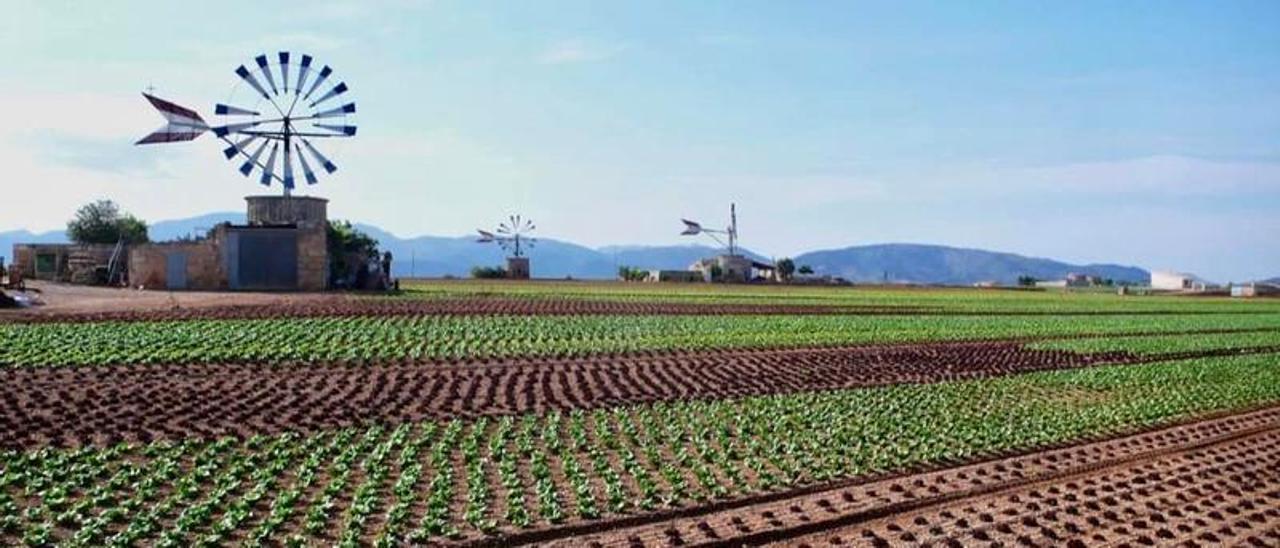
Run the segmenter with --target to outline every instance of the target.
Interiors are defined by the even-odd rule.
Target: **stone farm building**
[[[200,290],[324,290],[328,282],[327,231],[327,199],[310,197],[247,196],[247,221],[245,225],[222,224],[215,227],[206,239],[134,245],[121,252],[113,245],[46,244],[14,244],[14,265],[26,278],[89,283],[103,280],[102,273],[118,254],[125,268],[129,285],[151,289]]]

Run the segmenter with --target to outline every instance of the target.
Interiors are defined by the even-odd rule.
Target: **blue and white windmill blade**
[[[312,61],[312,56],[303,54],[299,69],[299,76],[295,88],[295,95],[302,92],[305,85]]]
[[[224,155],[229,161],[239,154],[242,154],[248,157],[247,147],[255,140],[260,137],[251,135],[237,143],[233,143],[224,137],[223,139],[229,143],[231,143],[231,145],[223,150]]]
[[[235,71],[238,76],[256,90],[263,98],[270,99],[270,96],[254,76],[244,65],[240,65]]]
[[[311,153],[313,157],[325,170],[327,172],[331,174],[337,170],[336,166],[319,152],[307,139],[301,139],[306,149]]]
[[[313,108],[319,104],[331,98],[345,93],[348,89],[345,82],[340,82],[324,95],[310,103],[310,107]]]
[[[317,183],[318,180],[306,159],[306,155],[302,151],[300,145],[294,144],[299,162],[303,170],[305,179],[309,185],[313,185]]]
[[[246,177],[248,177],[255,166],[259,166],[258,160],[267,145],[267,140],[263,140],[253,154],[250,155],[240,168],[240,172]]]
[[[289,52],[279,52],[278,56],[282,78],[282,83],[284,91],[288,94],[289,86],[289,64],[290,56]]]
[[[355,103],[349,103],[340,107],[339,107],[324,111],[322,111],[312,115],[311,118],[326,118],[342,116],[355,113],[356,109]]]
[[[262,122],[256,121],[252,121],[250,122],[244,122],[215,127],[213,129],[215,135],[219,137],[223,137],[229,134],[238,133],[257,126]]]
[[[215,114],[220,115],[233,115],[260,116],[259,112],[253,110],[219,103],[215,105]]]
[[[346,136],[352,136],[356,135],[357,127],[350,125],[339,125],[315,124],[313,125],[316,127],[342,134]]]
[[[255,60],[260,70],[267,80],[274,94],[278,95],[279,91],[277,87],[265,55],[256,56]]]
[[[324,83],[332,72],[332,68],[326,65],[319,72],[316,80],[312,84],[307,92],[304,96],[304,99],[307,99],[313,94],[317,88]]]
[[[275,164],[279,147],[279,142],[272,144],[272,149],[260,179],[261,184],[269,186],[271,181],[274,177]]]

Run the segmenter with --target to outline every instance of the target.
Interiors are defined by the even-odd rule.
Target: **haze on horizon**
[[[224,161],[216,139],[149,148],[131,145],[162,122],[138,93],[143,89],[206,114],[235,90],[234,68],[260,53],[309,52],[344,76],[358,105],[359,136],[330,152],[341,171],[303,193],[331,199],[331,216],[373,224],[401,235],[460,235],[517,211],[537,220],[542,235],[590,245],[694,243],[678,236],[680,216],[723,223],[730,200],[738,203],[744,246],[777,257],[813,250],[885,242],[919,242],[1007,251],[1080,263],[1109,262],[1187,271],[1220,281],[1280,276],[1280,32],[1280,2],[869,3],[837,2],[412,2],[73,2],[7,0],[0,30],[0,163],[5,166],[0,231],[60,229],[78,205],[104,197],[151,221],[242,209],[243,196],[264,191]]]

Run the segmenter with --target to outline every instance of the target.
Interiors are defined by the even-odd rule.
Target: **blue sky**
[[[459,235],[518,211],[536,219],[543,235],[592,245],[680,243],[678,217],[721,220],[731,200],[739,204],[743,244],[766,255],[785,256],[812,249],[885,242],[922,242],[987,248],[1082,262],[1104,261],[1194,272],[1221,281],[1280,275],[1280,37],[1280,2],[617,2],[212,2],[7,2],[0,28],[0,161],[8,167],[0,207],[0,228],[57,229],[80,203],[104,196],[153,221],[242,208],[242,196],[263,190],[223,160],[215,140],[145,148],[130,145],[161,122],[137,93],[150,85],[158,95],[204,112],[236,93],[235,67],[261,52],[306,51],[336,68],[359,106],[360,135],[330,152],[342,170],[307,193],[331,198],[331,214],[375,224],[401,235]]]

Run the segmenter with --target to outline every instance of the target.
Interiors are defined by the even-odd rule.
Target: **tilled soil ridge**
[[[924,383],[997,376],[1024,372],[1140,362],[1221,353],[1208,352],[1146,357],[1117,352],[1092,354],[1030,349],[1017,342],[1001,341],[878,347],[740,351],[699,354],[580,359],[526,359],[498,365],[372,365],[359,367],[301,364],[287,366],[233,365],[106,366],[79,368],[22,368],[0,371],[0,429],[5,447],[72,446],[158,439],[207,438],[321,430],[370,423],[393,424],[430,419],[469,418],[556,410],[587,409],[678,399],[714,399],[904,383]]]
[[[593,533],[569,527],[502,539],[503,544],[542,542],[552,546],[627,547],[690,546],[734,546],[776,543],[792,546],[961,546],[978,545],[1079,546],[1105,544],[1159,545],[1182,544],[1275,546],[1280,543],[1280,450],[1280,406],[1117,438],[922,473],[868,480],[787,497],[767,496],[735,507],[713,511],[693,509],[683,515],[663,516],[621,527],[597,523]]]
[[[78,323],[112,321],[124,322],[205,320],[212,319],[277,319],[281,318],[391,316],[441,316],[543,315],[548,316],[594,315],[741,315],[926,314],[940,312],[936,309],[914,306],[818,305],[695,303],[574,299],[530,299],[498,297],[476,297],[425,299],[362,298],[334,295],[292,302],[265,304],[190,306],[165,309],[99,311],[91,312],[47,311],[36,308],[0,314],[0,323]]]

